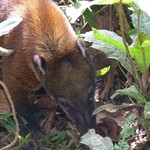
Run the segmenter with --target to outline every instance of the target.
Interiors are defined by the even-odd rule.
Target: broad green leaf
[[[147,102],[145,105],[144,109],[144,113],[145,119],[150,119],[150,102]]]
[[[92,150],[113,150],[113,144],[110,138],[108,137],[103,137],[98,134],[96,134],[94,129],[90,129],[88,132],[81,137],[81,142],[79,142],[86,145]]]
[[[124,51],[124,47],[122,42],[122,38],[113,32],[105,30],[97,30],[99,31],[94,30],[96,31],[95,34],[91,31],[84,34],[83,35],[85,41],[92,42],[92,47],[105,53],[108,58],[118,60],[122,66],[132,74],[130,64],[125,52]],[[123,49],[123,51],[122,52],[119,48]],[[116,47],[117,45],[117,49]]]
[[[122,41],[122,38],[115,33],[110,31],[105,30],[107,31],[104,33],[103,31],[103,33],[99,30],[93,29],[94,37],[98,40],[100,40],[104,42],[108,42],[107,43],[112,45],[121,50],[125,52],[125,47]]]
[[[126,4],[134,8],[134,5],[133,0],[122,0],[122,3],[125,4]]]
[[[96,71],[96,77],[102,76],[109,72],[110,70],[110,66],[104,68],[103,69],[97,70]]]
[[[145,48],[150,46],[150,40],[145,40],[142,44],[141,46]]]
[[[144,32],[146,35],[150,36],[150,16],[149,16],[145,13],[141,13],[140,16],[140,27],[139,25],[140,32]],[[135,11],[133,11],[133,14],[132,12],[131,17],[133,25],[137,31],[138,25],[138,19],[137,15]]]
[[[10,30],[11,30],[19,24],[22,20],[22,18],[18,17],[12,17],[14,18],[10,18],[0,23],[0,36],[1,36],[10,32]]]
[[[122,89],[116,91],[115,96],[118,95],[126,95],[136,99],[137,101],[142,102],[146,102],[146,100],[144,96],[138,91],[136,87],[132,85],[132,86],[128,88]]]
[[[83,14],[86,20],[90,26],[91,27],[97,28],[96,27],[96,23],[95,16],[92,11],[89,11],[91,10],[87,8]]]
[[[135,39],[133,43],[130,47],[129,50],[130,48],[130,52],[132,56],[138,65],[140,69],[143,73],[144,70],[144,66],[143,55],[142,48],[145,54],[146,68],[148,69],[150,66],[150,37],[144,34],[145,33],[140,33],[140,36]],[[141,43],[140,45],[139,38],[141,42]]]
[[[98,30],[94,29],[94,34],[90,33],[92,32],[87,32],[84,36],[86,41],[93,42],[93,43],[92,47],[97,49],[105,53],[107,56],[109,58],[117,60],[121,63],[122,66],[132,74],[131,69],[131,67],[128,59],[126,55],[124,44],[122,42],[122,38],[113,32],[108,31],[104,30]],[[135,39],[133,44],[132,45],[128,47],[131,55],[135,60],[139,67],[142,72],[144,71],[144,65],[142,49],[143,47],[145,54],[146,66],[147,70],[150,66],[150,37],[149,37],[143,33],[141,33],[139,37]],[[142,45],[140,45],[138,38],[142,39]],[[120,51],[121,50],[123,51]]]
[[[150,11],[149,7],[150,5],[150,1],[148,0],[143,0],[145,1],[141,0],[133,0],[134,4],[140,8],[140,9],[144,11],[150,16]]]

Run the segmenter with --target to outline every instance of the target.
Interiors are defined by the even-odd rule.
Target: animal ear
[[[46,77],[45,66],[45,62],[44,58],[43,58],[38,55],[34,55],[33,58],[33,60],[34,66],[39,78],[43,85],[45,84]]]
[[[83,39],[77,39],[77,45],[80,52],[85,60],[91,61],[91,59],[89,55],[87,53],[85,49],[85,43]]]
[[[85,43],[83,39],[77,39],[77,45],[80,52],[85,59],[87,56],[86,52],[85,51]]]

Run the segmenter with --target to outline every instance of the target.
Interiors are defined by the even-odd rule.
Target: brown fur
[[[10,17],[19,16],[23,18],[23,22],[9,33],[9,34],[5,36],[0,46],[6,48],[15,50],[15,54],[8,58],[3,58],[3,72],[4,74],[3,79],[5,83],[9,89],[17,111],[19,113],[28,119],[28,117],[32,112],[32,105],[30,104],[29,97],[30,92],[44,86],[49,96],[53,96],[57,101],[66,113],[71,120],[78,126],[79,130],[87,131],[88,128],[94,127],[94,122],[91,114],[94,108],[93,100],[91,101],[88,99],[93,98],[94,92],[94,72],[88,60],[84,60],[83,56],[78,52],[78,46],[77,46],[75,34],[64,15],[52,1],[44,0],[1,0],[0,5],[0,22]],[[44,66],[42,66],[46,75],[46,82],[43,81],[43,76],[37,71],[36,66],[33,60],[33,56],[38,55],[44,62]],[[68,107],[62,104],[64,100],[70,108],[72,112],[65,107]],[[82,124],[88,127],[82,127],[78,124]]]

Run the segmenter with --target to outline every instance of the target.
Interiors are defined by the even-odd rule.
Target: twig
[[[101,9],[100,9],[94,14],[95,16],[105,9],[106,7],[107,9],[108,5],[103,6]]]
[[[4,91],[11,106],[14,120],[16,124],[16,131],[14,140],[8,145],[0,149],[1,150],[7,150],[11,148],[11,147],[15,145],[18,139],[19,131],[19,125],[16,115],[14,104],[12,100],[8,90],[5,84],[1,81],[0,80],[0,84],[4,90]]]
[[[123,14],[123,10],[122,1],[120,0],[119,7],[118,6],[118,11],[120,26],[121,34],[122,38],[125,48],[127,55],[129,59],[130,64],[133,76],[137,85],[138,85],[139,88],[140,86],[139,80],[140,81],[139,79],[138,81],[138,75],[135,69],[132,57],[131,57],[127,42],[126,41],[124,30],[124,25]]]

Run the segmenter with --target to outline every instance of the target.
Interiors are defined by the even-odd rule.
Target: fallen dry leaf
[[[101,112],[96,115],[96,119],[98,128],[98,132],[102,132],[105,136],[109,136],[113,141],[118,141],[120,138],[119,134],[122,126],[124,125],[126,119],[122,113],[123,112],[118,111],[118,112],[111,113],[106,111],[103,111]]]

